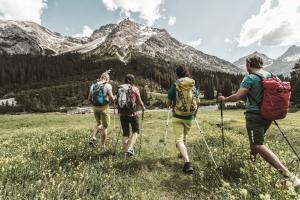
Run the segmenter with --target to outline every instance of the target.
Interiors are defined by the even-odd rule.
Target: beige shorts
[[[181,119],[174,117],[172,118],[173,130],[173,131],[175,135],[176,139],[176,143],[181,142],[186,142],[186,137],[189,132],[190,132],[192,125],[192,120]]]
[[[93,109],[95,118],[97,122],[97,125],[103,125],[104,128],[107,128],[109,126],[110,122],[110,114],[109,105],[104,105],[106,106],[94,106]]]

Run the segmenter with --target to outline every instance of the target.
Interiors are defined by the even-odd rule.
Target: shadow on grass
[[[159,171],[163,170],[172,171],[180,174],[182,166],[178,162],[177,163],[175,158],[155,158],[145,157],[143,158],[130,158],[119,160],[114,164],[114,168],[118,169],[122,171],[126,171],[129,175],[135,175],[139,173],[141,171]]]

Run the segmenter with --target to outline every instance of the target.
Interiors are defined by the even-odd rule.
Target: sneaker
[[[134,151],[133,148],[129,148],[125,154],[125,157],[130,157],[134,155]]]
[[[193,169],[190,162],[185,162],[183,169],[183,172],[186,174],[192,174],[193,173]]]
[[[296,176],[294,175],[290,178],[291,182],[292,180],[293,186],[296,190],[300,189],[300,179]]]
[[[95,138],[91,138],[90,142],[89,143],[90,146],[92,147],[96,147],[96,139]]]

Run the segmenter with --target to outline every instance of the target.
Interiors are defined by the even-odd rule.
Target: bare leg
[[[279,159],[269,148],[264,145],[252,145],[251,152],[252,155],[256,155],[257,153],[265,160],[276,169],[282,173],[284,174],[282,175],[288,175],[289,173],[289,171],[283,164]]]
[[[183,158],[184,162],[189,162],[189,158],[186,146],[185,146],[184,142],[177,142],[176,146],[178,150],[181,154]]]
[[[123,150],[126,151],[127,151],[129,142],[129,138],[126,136],[124,137],[123,138]]]
[[[107,128],[104,128],[102,129],[101,140],[102,138],[101,143],[101,147],[104,148],[106,147],[107,135]]]
[[[93,130],[92,129],[91,138],[94,140],[96,140],[96,135],[98,132],[102,133],[100,132],[102,128],[102,125],[98,124],[97,124]]]
[[[132,134],[131,139],[128,146],[128,149],[133,149],[133,147],[135,144],[137,140],[138,136],[138,135],[136,132]]]

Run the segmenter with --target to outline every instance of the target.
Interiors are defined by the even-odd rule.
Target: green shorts
[[[109,126],[110,122],[110,113],[109,106],[108,104],[104,106],[97,106],[93,107],[94,113],[95,118],[97,122],[97,125],[103,125],[104,128],[107,128]]]
[[[192,120],[182,119],[178,119],[180,118],[173,117],[172,119],[173,131],[175,135],[176,139],[176,143],[181,142],[186,142],[186,135],[190,132],[192,125]]]
[[[264,119],[260,114],[246,112],[245,114],[246,122],[246,126],[249,138],[250,143],[253,145],[263,145],[264,143],[265,134],[272,122],[272,121]]]

